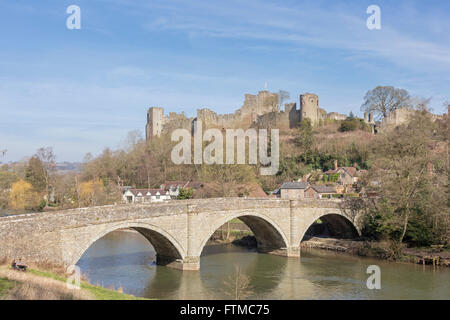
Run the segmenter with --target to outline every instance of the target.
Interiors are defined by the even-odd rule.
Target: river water
[[[143,297],[161,299],[230,299],[235,297],[230,294],[237,276],[240,283],[249,283],[245,290],[247,299],[450,299],[450,271],[445,268],[388,262],[380,260],[346,255],[327,251],[309,249],[301,252],[301,258],[289,258],[265,254],[260,254],[255,251],[230,245],[216,245],[206,246],[201,257],[201,270],[197,272],[185,272],[154,264],[155,252],[147,240],[139,234],[134,232],[115,231],[95,242],[82,257],[78,263],[83,273],[91,283],[117,289],[122,288],[123,292]],[[379,265],[381,272],[381,290],[369,290],[365,284],[369,276],[366,272],[368,265]]]

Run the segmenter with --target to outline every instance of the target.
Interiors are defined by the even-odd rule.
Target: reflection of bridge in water
[[[335,233],[350,233],[359,232],[359,216],[352,216],[341,209],[339,200],[301,200],[222,198],[215,199],[197,199],[154,204],[119,205],[74,209],[48,213],[38,213],[0,218],[0,236],[2,243],[0,250],[0,257],[20,258],[25,262],[44,262],[68,266],[76,263],[91,244],[110,232],[124,228],[133,228],[151,242],[157,254],[157,263],[185,270],[198,270],[200,266],[200,256],[205,245],[213,233],[225,223],[236,218],[242,220],[252,231],[257,239],[258,251],[290,257],[298,257],[300,253],[300,243],[307,229],[319,218]]]

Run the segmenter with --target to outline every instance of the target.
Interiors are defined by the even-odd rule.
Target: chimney
[[[371,113],[369,113],[369,117],[368,120],[369,118],[369,123],[373,123],[373,114]]]
[[[337,170],[338,168],[338,161],[336,160],[334,160],[334,169]]]
[[[366,122],[367,124],[368,120],[368,113],[366,112],[364,112],[364,122]]]

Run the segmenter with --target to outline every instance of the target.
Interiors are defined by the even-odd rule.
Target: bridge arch
[[[215,220],[211,227],[203,238],[196,252],[198,256],[200,256],[207,242],[211,237],[221,226],[230,221],[237,218],[246,224],[253,233],[257,241],[257,247],[259,252],[275,253],[279,253],[280,250],[285,250],[288,246],[289,242],[287,237],[278,224],[266,215],[255,212],[247,212],[243,213],[241,212],[228,215],[219,220]]]
[[[348,217],[340,211],[335,212],[321,213],[315,215],[310,219],[306,220],[300,237],[300,241],[304,241],[303,240],[308,231],[312,229],[315,225],[316,221],[320,219],[324,226],[330,234],[330,236],[341,238],[354,238],[360,236],[361,232],[355,220]]]
[[[78,245],[73,255],[69,258],[70,260],[69,265],[74,265],[79,261],[82,256],[95,242],[111,232],[121,229],[125,229],[128,228],[136,231],[146,238],[156,251],[156,256],[157,264],[166,265],[176,262],[178,260],[184,260],[186,253],[182,245],[167,232],[161,228],[152,224],[140,222],[122,222],[108,225],[99,229],[94,229],[83,243]]]

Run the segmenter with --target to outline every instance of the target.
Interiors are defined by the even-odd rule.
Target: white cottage
[[[172,199],[171,198],[169,192],[165,190],[161,189],[126,189],[123,193],[123,201],[127,203],[141,203],[160,202]]]

